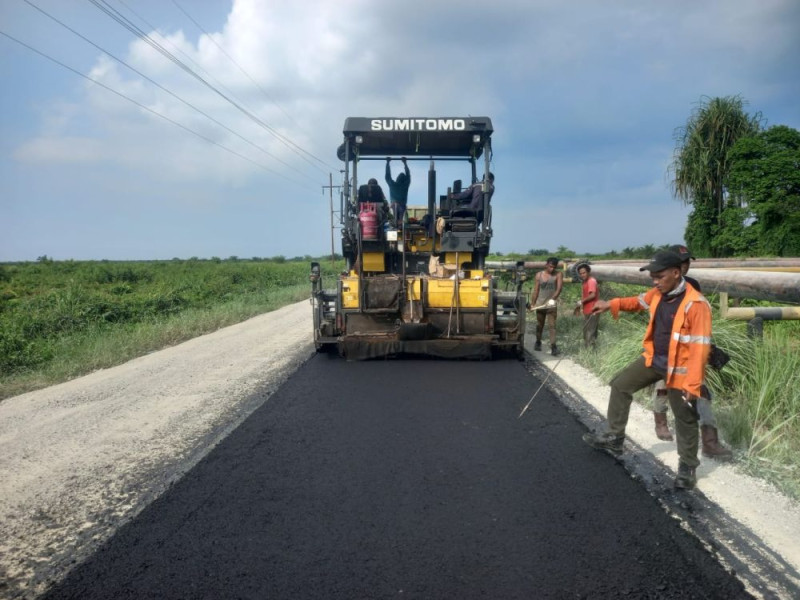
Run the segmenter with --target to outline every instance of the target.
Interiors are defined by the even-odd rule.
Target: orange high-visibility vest
[[[667,362],[666,387],[680,389],[696,397],[701,396],[701,388],[711,346],[711,307],[707,300],[691,285],[687,284],[685,295],[678,308],[673,322]],[[650,319],[643,341],[644,355],[646,366],[651,367],[654,353],[653,333],[655,312],[662,296],[654,287],[647,292],[633,297],[617,298],[610,300],[610,307],[613,317],[617,319],[620,311],[636,312],[648,309],[650,313]]]

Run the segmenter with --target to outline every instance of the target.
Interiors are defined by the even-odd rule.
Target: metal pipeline
[[[800,258],[781,258],[777,259],[697,259],[691,263],[693,269],[703,268],[722,269],[738,269],[742,270],[755,269],[767,269],[771,270],[795,272],[800,269]],[[596,260],[589,261],[593,269],[597,266],[642,266],[648,263],[648,259],[621,259],[617,260]],[[510,261],[488,261],[487,266],[499,269],[510,269],[517,263]],[[546,263],[542,261],[525,261],[523,265],[525,269],[543,269]],[[581,260],[570,259],[560,261],[561,265],[566,265],[567,271]]]
[[[800,258],[786,257],[788,258],[700,258],[692,261],[692,268],[714,268],[737,269],[760,268],[800,268]],[[590,261],[592,265],[611,265],[630,266],[646,264],[648,261],[644,259],[603,259]],[[571,259],[565,262],[573,263],[580,262]]]
[[[731,297],[747,298],[777,302],[800,303],[800,273],[725,270],[717,269],[692,268],[689,274],[699,281],[705,293],[727,292]],[[652,280],[647,272],[642,272],[636,267],[592,264],[592,273],[596,278],[612,282],[637,284],[652,286]]]
[[[729,308],[722,306],[719,314],[725,319],[738,320],[745,320],[749,321],[756,318],[760,318],[764,320],[800,320],[800,307],[735,307]]]

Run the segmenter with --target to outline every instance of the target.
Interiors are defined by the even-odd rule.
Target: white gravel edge
[[[261,404],[313,351],[310,303],[304,301],[110,368],[52,387],[10,398],[0,404],[0,598],[34,598],[100,545],[212,449],[214,445]]]

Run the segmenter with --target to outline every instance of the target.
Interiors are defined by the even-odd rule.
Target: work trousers
[[[714,414],[710,398],[704,396],[709,393],[707,389],[704,385],[701,391],[705,394],[697,399],[696,407],[700,424],[708,427],[717,428],[716,420]],[[665,389],[665,384],[663,380],[656,384],[653,396],[653,411],[657,413],[666,413],[668,409],[667,404],[667,396],[658,394],[659,389]]]
[[[545,325],[545,322],[547,322],[549,333],[550,344],[552,345],[556,343],[556,330],[557,310],[552,309],[548,310],[541,309],[536,311],[537,320],[536,335],[536,340],[541,341]]]
[[[406,205],[395,202],[391,202],[391,209],[394,215],[395,219],[395,225],[399,228],[403,222],[404,216],[405,211],[406,213]]]
[[[609,432],[617,436],[624,436],[634,393],[663,379],[663,375],[651,367],[645,366],[645,357],[641,356],[618,373],[610,382],[611,390],[607,414]],[[691,467],[699,466],[698,453],[698,419],[696,411],[683,401],[681,390],[668,388],[668,399],[675,418],[675,424],[678,454],[681,462]]]
[[[584,315],[584,322],[583,331],[584,343],[586,347],[593,347],[595,346],[598,333],[599,313]]]

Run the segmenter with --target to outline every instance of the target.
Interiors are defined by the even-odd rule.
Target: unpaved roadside
[[[310,320],[311,310],[307,300],[106,370],[59,385],[7,399],[0,406],[0,598],[32,598],[62,576],[204,456],[213,445],[255,409],[313,351]]]

